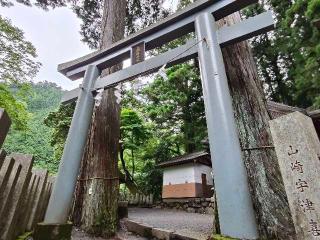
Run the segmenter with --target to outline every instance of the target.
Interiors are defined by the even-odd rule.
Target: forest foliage
[[[28,84],[35,76],[39,69],[40,63],[35,60],[37,56],[36,51],[32,43],[25,39],[23,31],[13,25],[10,20],[5,18],[0,15],[0,91],[0,107],[5,108],[13,122],[15,128],[22,130],[26,130],[27,126],[26,124],[29,116],[24,99],[26,97],[28,89]],[[14,91],[9,90],[13,87]]]
[[[121,138],[121,151],[125,164],[119,163],[119,167],[123,172],[125,166],[141,190],[159,196],[161,189],[161,171],[156,164],[178,155],[202,149],[201,141],[207,136],[201,83],[196,59],[166,69],[167,79],[156,74],[122,85]],[[75,103],[67,105],[58,105],[63,91],[55,85],[47,82],[34,84],[30,82],[41,65],[35,60],[36,52],[31,43],[24,39],[22,31],[11,25],[10,21],[0,17],[0,43],[3,49],[0,53],[1,60],[0,81],[0,107],[6,108],[14,122],[14,127],[11,131],[5,145],[8,151],[34,154],[38,166],[47,168],[54,174],[57,170],[73,114]],[[273,10],[277,26],[275,31],[253,38],[251,44],[265,92],[268,99],[295,106],[320,108],[320,32],[311,22],[320,17],[320,0],[298,0],[294,1],[272,0],[262,0],[257,4],[252,6],[243,11],[244,17],[252,16],[268,9]],[[21,3],[28,5],[35,5],[45,9],[60,7],[68,5],[82,21],[81,30],[82,40],[93,49],[98,48],[101,32],[102,0],[91,1],[45,0],[26,0]],[[161,7],[162,1],[148,0],[128,0],[127,5],[126,30],[127,35],[153,23],[168,15],[171,12]],[[151,53],[157,53],[182,44],[186,39],[179,39]],[[178,8],[183,8],[193,0],[180,0]],[[0,0],[1,6],[9,6],[17,1]]]
[[[61,97],[63,92],[56,84],[48,82],[40,82],[38,83],[29,83],[28,94],[24,99],[29,118],[26,122],[26,129],[22,130],[15,128],[11,128],[5,142],[4,147],[9,154],[14,152],[19,153],[32,154],[35,159],[35,163],[36,167],[41,168],[48,169],[51,173],[55,173],[58,168],[59,162],[58,158],[54,158],[54,147],[50,144],[52,136],[54,130],[48,127],[44,124],[44,120],[50,112],[55,111],[59,106]],[[15,88],[11,86],[10,91],[15,93]]]
[[[257,61],[260,75],[264,85],[267,96],[272,100],[294,106],[320,108],[320,32],[313,23],[313,21],[320,18],[320,0],[298,0],[294,1],[272,0],[262,0],[260,3],[248,8],[243,12],[247,16],[251,16],[260,13],[266,9],[273,10],[276,23],[276,30],[271,33],[266,34],[253,38],[252,44],[255,57]]]

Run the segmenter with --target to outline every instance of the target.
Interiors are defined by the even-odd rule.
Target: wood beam
[[[218,38],[221,48],[244,40],[250,39],[252,37],[265,33],[274,29],[274,22],[271,10],[253,17],[251,17],[231,26],[225,26],[218,30]]]
[[[194,31],[194,24],[195,18],[199,13],[206,12],[211,12],[217,20],[222,18],[251,4],[257,2],[257,0],[219,0],[215,1],[209,0],[199,0],[183,10],[178,12],[155,24],[136,33],[129,36],[123,40],[114,44],[109,48],[97,51],[77,59],[58,65],[58,71],[73,80],[83,77],[87,65],[95,65],[101,69],[111,64],[111,61],[108,65],[106,62],[112,59],[114,64],[118,63],[127,58],[132,46],[142,41],[146,42],[146,49],[147,51],[160,46],[186,34]]]
[[[181,63],[195,57],[198,53],[198,49],[196,40],[191,40],[184,45],[171,50],[132,66],[114,73],[103,78],[99,78],[96,82],[93,92],[98,89],[112,86],[124,81],[135,79],[136,77],[155,72],[165,64],[168,63],[166,67],[169,67],[175,64]],[[247,19],[242,22],[229,26],[222,27],[217,33],[220,46],[226,46],[241,41],[246,40],[256,35],[273,29],[274,25],[271,12],[267,12]],[[62,96],[62,103],[66,104],[76,100],[80,92],[80,87],[67,92]]]
[[[166,52],[155,57],[149,59],[137,64],[131,66],[127,68],[106,76],[102,78],[98,79],[95,85],[95,89],[108,88],[112,86],[116,85],[124,81],[131,80],[149,73],[155,72],[159,69],[166,64],[166,67],[168,67],[184,62],[193,58],[197,56],[198,49],[195,40],[190,40],[187,44]]]
[[[93,92],[98,89],[111,87],[111,85],[115,85],[121,82],[132,79],[145,74],[154,72],[167,63],[167,67],[176,64],[183,62],[197,56],[197,48],[195,40],[191,40],[186,44],[161,54],[155,57],[148,59],[143,62],[136,64],[109,75],[103,78],[98,78],[94,87]],[[66,104],[76,100],[80,92],[80,87],[72,90],[65,93],[62,98],[61,103]]]

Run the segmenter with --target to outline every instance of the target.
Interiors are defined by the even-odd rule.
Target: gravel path
[[[132,233],[127,231],[126,227],[124,226],[123,222],[120,222],[121,228],[117,233],[115,237],[114,238],[110,238],[107,240],[147,240],[147,239],[136,235]],[[95,237],[91,236],[76,228],[73,228],[72,235],[72,240],[106,240],[108,239],[97,237]]]
[[[129,219],[144,223],[153,227],[166,229],[174,231],[180,233],[184,235],[193,236],[198,236],[198,239],[205,239],[212,234],[213,224],[213,216],[205,214],[189,213],[181,211],[169,210],[160,209],[142,208],[129,208]]]
[[[129,219],[149,225],[156,228],[160,228],[173,231],[183,235],[192,237],[203,240],[207,239],[212,233],[213,219],[211,215],[191,213],[180,211],[159,209],[141,208],[129,208]],[[121,223],[121,230],[118,232],[116,237],[108,240],[147,240],[147,239],[135,235],[131,233],[126,230],[124,225]],[[93,237],[88,235],[81,231],[74,228],[72,234],[72,240],[106,240],[103,238]]]

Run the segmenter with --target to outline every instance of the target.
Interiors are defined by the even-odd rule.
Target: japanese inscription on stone
[[[288,199],[289,204],[293,219],[297,235],[297,239],[301,240],[310,239],[320,239],[320,163],[319,159],[320,153],[320,143],[311,119],[300,112],[295,112],[270,121],[270,126],[277,156]]]
[[[132,65],[142,62],[145,60],[145,43],[143,42],[140,43],[132,47],[131,57],[131,61]]]

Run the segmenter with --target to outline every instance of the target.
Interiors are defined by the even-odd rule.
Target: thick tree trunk
[[[261,82],[258,76],[254,60],[249,46],[247,42],[243,42],[227,47],[222,50],[226,67],[231,94],[233,98],[233,104],[236,121],[239,132],[239,136],[249,180],[250,189],[252,197],[261,239],[295,239],[294,234],[294,229],[285,191],[275,152],[273,148],[263,148],[263,146],[272,146],[273,144],[268,122],[271,119],[267,109],[266,100],[263,91]],[[219,25],[230,24],[240,21],[240,16],[238,12],[226,18],[219,21]],[[249,150],[249,148],[261,147],[261,149],[255,150]]]
[[[90,130],[87,141],[87,145],[83,156],[81,169],[75,195],[75,201],[73,209],[73,218],[74,224],[79,226],[87,232],[97,236],[109,237],[114,235],[117,229],[118,223],[118,218],[117,214],[118,206],[119,182],[118,169],[118,152],[120,133],[120,108],[115,95],[115,89],[108,89],[103,92],[100,105],[95,107]],[[101,48],[105,48],[109,46],[113,43],[123,38],[125,28],[126,0],[105,0],[102,27],[102,33]],[[121,67],[121,65],[104,70],[102,76],[115,71]]]

